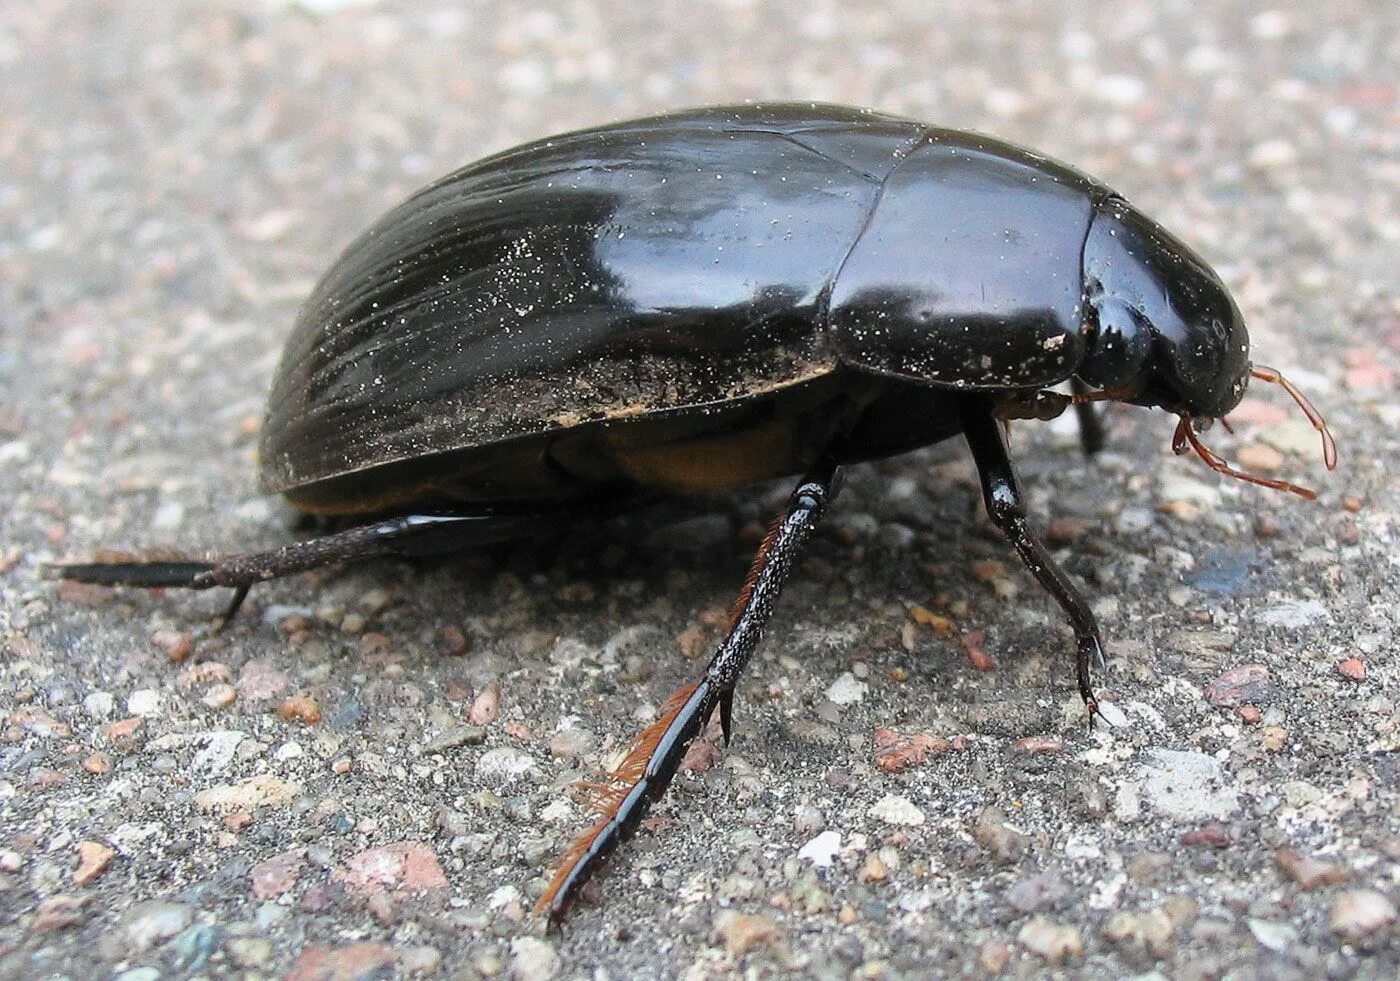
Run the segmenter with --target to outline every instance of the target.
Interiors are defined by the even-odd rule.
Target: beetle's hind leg
[[[966,396],[960,402],[960,415],[964,433],[978,470],[988,516],[1010,541],[1029,570],[1058,603],[1069,618],[1077,641],[1076,672],[1079,691],[1090,713],[1091,722],[1098,709],[1092,686],[1091,665],[1104,669],[1105,661],[1100,630],[1088,604],[1027,523],[1021,493],[1000,424],[995,416],[992,400],[979,396]]]
[[[835,467],[826,464],[798,484],[784,513],[774,522],[759,548],[730,614],[729,629],[700,681],[674,692],[663,706],[656,721],[635,738],[621,764],[601,781],[581,787],[598,819],[560,857],[555,876],[535,906],[554,924],[563,916],[575,894],[618,843],[634,831],[651,803],[661,798],[672,780],[689,745],[718,707],[725,742],[729,741],[732,729],[732,698],[739,677],[757,645],[800,550],[835,494]]]
[[[203,562],[165,557],[113,556],[104,561],[51,565],[45,571],[50,577],[97,584],[198,589],[230,586],[235,592],[219,624],[220,629],[235,615],[253,584],[329,565],[387,556],[410,557],[444,553],[527,535],[549,525],[550,514],[518,514],[483,509],[480,513],[400,516],[352,528],[267,551],[218,557]]]

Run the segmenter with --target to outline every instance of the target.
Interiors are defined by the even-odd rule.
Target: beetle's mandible
[[[588,875],[666,789],[687,747],[716,709],[728,741],[733,691],[801,549],[832,500],[838,467],[963,435],[977,464],[988,514],[1068,617],[1077,639],[1077,685],[1093,716],[1091,669],[1104,655],[1091,608],[1030,528],[1003,432],[1004,419],[1052,417],[1075,405],[1087,451],[1103,442],[1092,401],[1114,400],[1163,409],[1180,417],[1173,443],[1222,473],[1311,497],[1305,488],[1239,472],[1202,444],[1197,432],[1237,406],[1251,377],[1283,385],[1321,434],[1327,467],[1335,467],[1335,446],[1320,416],[1277,371],[1251,364],[1242,316],[1220,280],[1197,255],[1103,184],[1038,154],[987,137],[840,106],[774,104],[714,107],[575,132],[513,148],[441,178],[388,213],[342,253],[303,307],[273,383],[261,439],[261,484],[305,511],[349,519],[350,528],[274,551],[197,561],[135,559],[57,566],[57,575],[93,583],[235,589],[230,617],[253,583],[322,565],[367,557],[440,553],[533,533],[656,492],[717,490],[775,477],[804,474],[761,546],[729,617],[729,629],[702,678],[674,693],[613,773],[584,789],[599,818],[565,854],[538,907],[557,920]]]

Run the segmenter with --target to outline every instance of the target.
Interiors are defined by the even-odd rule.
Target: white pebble
[[[159,692],[153,689],[141,689],[132,693],[127,700],[127,709],[130,714],[136,716],[151,716],[157,714],[160,710],[161,701]]]
[[[809,861],[815,866],[821,868],[830,867],[833,863],[835,856],[839,853],[841,845],[841,834],[835,831],[828,830],[820,833],[804,844],[798,851],[798,858]]]
[[[536,763],[531,756],[519,750],[507,747],[502,747],[487,751],[476,761],[475,772],[477,777],[484,782],[500,785],[512,783],[524,777],[536,769]]]
[[[869,816],[889,824],[912,827],[924,825],[925,814],[907,798],[900,795],[889,794],[885,796],[868,810]]]
[[[828,688],[825,693],[828,700],[837,705],[842,705],[856,703],[863,699],[868,690],[868,685],[858,680],[853,673],[848,671],[840,675]]]

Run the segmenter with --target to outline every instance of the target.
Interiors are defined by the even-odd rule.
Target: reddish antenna
[[[1175,453],[1181,454],[1192,448],[1208,466],[1215,471],[1250,483],[1296,494],[1310,500],[1316,500],[1317,494],[1312,490],[1280,480],[1264,477],[1238,470],[1203,444],[1198,437],[1195,420],[1187,414],[1182,414],[1173,437],[1172,446]],[[1251,376],[1262,381],[1280,385],[1304,412],[1312,426],[1321,435],[1324,461],[1329,471],[1337,467],[1337,451],[1336,444],[1322,415],[1303,394],[1276,369],[1256,364],[1250,370]]]

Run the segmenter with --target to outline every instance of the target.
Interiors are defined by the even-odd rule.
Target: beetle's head
[[[1097,206],[1084,251],[1086,357],[1077,374],[1085,381],[1100,388],[1135,387],[1131,401],[1198,418],[1219,418],[1239,404],[1249,379],[1248,334],[1236,304],[1214,272],[1192,250],[1120,198],[1110,197]]]
[[[1180,453],[1193,449],[1212,469],[1252,482],[1314,498],[1314,492],[1285,482],[1240,472],[1202,444],[1196,433],[1238,406],[1251,377],[1281,385],[1295,400],[1321,435],[1327,468],[1336,467],[1336,446],[1322,418],[1305,397],[1276,370],[1250,364],[1248,335],[1240,311],[1218,276],[1188,247],[1119,197],[1110,196],[1096,206],[1083,254],[1085,356],[1076,373],[1081,380],[1102,390],[1080,399],[1112,398],[1165,409],[1181,417],[1172,445]]]

